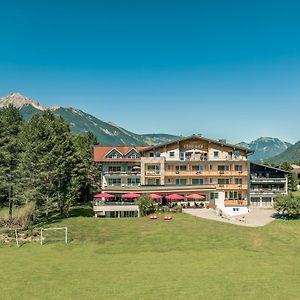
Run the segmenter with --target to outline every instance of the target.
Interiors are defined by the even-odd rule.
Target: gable
[[[208,151],[208,148],[212,148],[217,150],[231,152],[239,151],[243,153],[240,154],[245,154],[253,151],[244,148],[229,144],[223,141],[217,141],[197,136],[193,136],[185,138],[179,140],[168,143],[155,146],[147,148],[140,152],[146,153],[149,152],[163,152],[169,150],[178,148],[182,151],[188,151],[192,149],[202,151]]]
[[[114,148],[105,155],[105,158],[122,158],[123,156],[123,154],[116,149]]]
[[[133,148],[127,152],[125,156],[127,158],[131,158],[135,159],[140,157],[140,155],[136,149]]]

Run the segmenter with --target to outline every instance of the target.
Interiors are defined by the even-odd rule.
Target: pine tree
[[[19,171],[18,173],[19,160],[21,149],[20,144],[18,138],[23,124],[23,120],[20,114],[18,109],[11,105],[0,111],[0,188],[2,196],[2,200],[4,203],[8,202],[9,214],[10,220],[12,217],[14,204],[18,201],[18,194],[17,194],[20,176]]]

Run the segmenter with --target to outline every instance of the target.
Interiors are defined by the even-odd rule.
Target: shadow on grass
[[[92,207],[86,206],[78,206],[80,207],[75,207],[71,209],[69,213],[69,217],[93,217],[94,215],[94,213]]]
[[[59,222],[65,219],[77,217],[93,217],[94,215],[92,207],[88,205],[84,205],[82,206],[78,206],[70,208],[70,210],[68,216],[63,216],[58,212],[53,212],[46,218],[45,216],[40,219],[36,225],[38,226],[36,227],[40,227]]]

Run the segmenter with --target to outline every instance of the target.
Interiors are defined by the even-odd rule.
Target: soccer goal
[[[68,228],[66,227],[60,227],[58,228],[41,228],[40,239],[40,244],[42,245],[48,243],[62,241],[66,244],[68,243]]]

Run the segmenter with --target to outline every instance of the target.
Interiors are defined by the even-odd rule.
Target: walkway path
[[[270,208],[251,208],[248,214],[236,216],[228,218],[224,218],[217,215],[215,210],[211,209],[183,209],[183,212],[191,215],[207,219],[228,223],[242,226],[255,227],[263,226],[270,223],[274,220],[273,215],[276,212]]]

